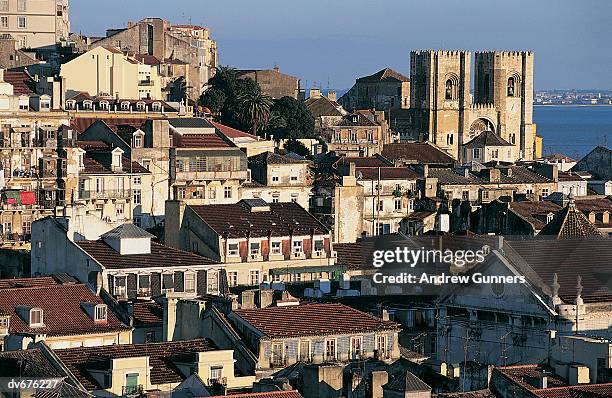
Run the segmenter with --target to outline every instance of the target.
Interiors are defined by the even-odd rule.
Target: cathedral
[[[410,106],[407,138],[413,140],[430,141],[462,162],[467,158],[465,145],[485,132],[493,132],[507,147],[511,147],[514,160],[533,160],[536,148],[536,129],[533,123],[533,78],[534,56],[530,51],[475,52],[473,95],[471,80],[471,51],[411,51],[410,68]]]

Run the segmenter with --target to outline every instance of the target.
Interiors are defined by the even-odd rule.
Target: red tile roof
[[[115,132],[118,132],[120,126],[130,126],[135,129],[139,129],[150,119],[144,118],[134,118],[122,117],[118,118],[90,117],[75,117],[71,122],[71,127],[79,133],[82,133],[94,123],[99,120],[102,121]]]
[[[285,155],[281,155],[267,151],[256,155],[248,157],[248,163],[252,165],[259,165],[282,164],[303,164],[308,162],[303,160],[299,160]]]
[[[82,149],[86,151],[100,151],[105,152],[110,150],[111,148],[108,144],[102,141],[90,140],[81,140],[77,141],[77,146]]]
[[[218,148],[233,147],[233,145],[227,142],[221,137],[217,133],[213,134],[190,134],[178,135],[176,146],[183,148]]]
[[[210,120],[210,123],[219,130],[222,134],[231,139],[238,138],[251,138],[255,140],[259,140],[259,137],[228,126],[222,124],[214,121]]]
[[[361,172],[361,180],[378,180],[379,178],[382,180],[416,180],[420,178],[418,173],[405,167],[356,167],[356,174],[358,177]]]
[[[381,155],[390,160],[395,161],[395,160],[408,162],[412,162],[424,164],[453,164],[455,161],[450,155],[431,144],[426,142],[416,142],[414,143],[393,143],[384,145]]]
[[[386,167],[393,166],[393,164],[377,156],[369,157],[357,157],[343,156],[336,161],[336,165],[348,165],[354,162],[356,167]]]
[[[230,314],[230,318],[234,315],[250,324],[268,338],[287,338],[305,336],[364,333],[385,330],[399,330],[399,325],[390,321],[386,321],[342,304],[303,304],[298,306],[276,307],[271,307],[259,309],[237,310]]]
[[[36,94],[35,90],[36,84],[32,78],[25,72],[4,71],[4,81],[9,84],[13,85],[13,91],[14,95],[34,95]]]
[[[161,324],[163,320],[163,307],[156,302],[153,301],[149,302],[137,301],[133,303],[133,311],[134,323],[136,326],[149,325],[154,325]]]
[[[44,277],[28,278],[2,279],[0,279],[0,289],[14,288],[21,287],[37,287],[52,286],[60,284],[56,279],[51,276],[42,276]]]
[[[577,275],[581,276],[583,289],[581,296],[585,302],[595,302],[612,301],[612,288],[608,286],[610,277],[610,264],[612,264],[612,245],[610,239],[589,239],[585,238],[560,240],[554,239],[535,239],[527,240],[513,240],[508,242],[509,247],[515,251],[540,278],[546,284],[551,285],[554,273],[558,275],[559,295],[564,301],[573,303],[576,297]]]
[[[102,299],[94,294],[84,284],[46,284],[49,280],[44,280],[38,287],[9,287],[0,289],[0,309],[11,314],[9,334],[24,333],[38,333],[53,336],[63,336],[87,334],[117,332],[129,329],[126,325],[122,324],[112,311],[107,311],[107,323],[95,323],[81,307],[81,302],[89,301],[98,304],[103,304]],[[43,317],[44,327],[32,328],[19,316],[16,309],[20,306],[36,307],[43,309]],[[33,284],[39,283],[33,280]]]
[[[83,160],[84,168],[81,172],[84,174],[114,174],[118,172],[112,170],[110,166],[105,164],[91,156],[91,153],[87,153]],[[122,173],[141,174],[150,174],[150,171],[136,161],[130,162],[129,158],[122,156]]]
[[[217,262],[207,258],[188,252],[156,243],[151,241],[151,253],[145,254],[135,254],[121,255],[102,240],[94,241],[75,241],[77,245],[103,266],[110,269],[161,267],[167,268],[175,266],[179,267],[217,264]]]
[[[236,394],[221,396],[214,396],[209,398],[303,398],[301,394],[298,391],[292,390],[290,391],[276,391],[264,392],[250,393]]]
[[[160,64],[160,60],[155,57],[155,56],[147,54],[135,54],[135,59],[144,64],[149,65],[158,65]]]
[[[409,78],[390,68],[385,68],[371,75],[358,78],[356,82],[371,83],[375,83],[384,81],[409,82],[410,80]]]
[[[126,344],[91,347],[84,347],[54,350],[54,352],[88,391],[102,388],[87,370],[93,367],[106,369],[110,367],[110,360],[117,358],[129,358],[145,356],[149,357],[151,384],[180,383],[185,378],[174,363],[175,356],[183,354],[211,351],[218,349],[210,339],[197,339],[180,341],[142,344]]]
[[[590,384],[561,387],[543,389],[533,390],[531,392],[538,397],[543,398],[588,398],[586,397],[595,398],[612,397],[612,383],[605,383],[603,384]]]
[[[576,173],[572,172],[565,172],[559,171],[558,174],[558,180],[561,181],[584,181],[586,180]]]
[[[254,237],[267,237],[270,232],[274,236],[289,236],[292,230],[293,235],[309,235],[312,229],[317,234],[327,234],[328,230],[312,215],[298,204],[293,202],[285,203],[272,203],[268,204],[262,201],[264,206],[269,206],[270,211],[258,211],[250,212],[249,201],[243,200],[235,204],[203,205],[188,206],[218,234],[224,236],[240,238],[249,236]]]
[[[553,202],[549,201],[523,201],[521,202],[511,202],[509,205],[510,210],[520,216],[532,225],[535,230],[538,231],[542,229],[546,224],[546,216],[551,213],[557,213],[562,207]]]
[[[538,382],[543,371],[547,371],[548,385],[551,387],[559,387],[566,386],[567,384],[564,379],[557,376],[552,373],[552,369],[539,364],[529,364],[527,365],[522,365],[499,367],[495,369],[506,377],[527,390],[534,390],[538,389]]]

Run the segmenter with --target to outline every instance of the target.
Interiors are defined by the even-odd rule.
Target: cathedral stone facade
[[[471,51],[411,51],[411,78],[410,109],[408,139],[426,140],[434,143],[459,160],[463,160],[462,146],[484,131],[492,131],[514,146],[516,159],[532,160],[534,156],[536,135],[532,118],[533,110],[533,73],[534,57],[533,52],[475,52],[473,96],[471,94]]]

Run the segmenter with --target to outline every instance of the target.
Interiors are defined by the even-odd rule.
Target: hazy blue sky
[[[245,68],[268,68],[277,64],[281,71],[301,77],[303,85],[318,82],[324,87],[349,88],[357,77],[373,73],[386,66],[409,75],[409,51],[415,49],[468,49],[472,50],[515,49],[530,49],[535,51],[536,73],[536,89],[561,88],[612,88],[612,22],[612,0],[338,0],[229,0],[221,1],[199,0],[107,0],[103,1],[71,0],[72,31],[90,35],[103,35],[107,27],[123,27],[128,20],[138,20],[145,17],[161,17],[177,23],[193,23],[209,27],[218,43],[221,64]]]

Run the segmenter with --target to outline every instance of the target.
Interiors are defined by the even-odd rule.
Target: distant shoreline
[[[534,107],[612,107],[612,104],[533,104]]]

